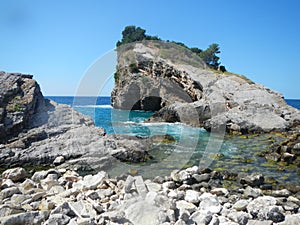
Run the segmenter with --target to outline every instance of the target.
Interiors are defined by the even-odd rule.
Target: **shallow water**
[[[125,134],[143,137],[150,137],[154,135],[158,135],[171,134],[176,140],[176,142],[162,143],[153,143],[150,153],[154,158],[146,163],[131,164],[119,163],[109,172],[113,175],[118,175],[131,170],[135,170],[146,178],[152,178],[158,175],[162,176],[169,175],[172,170],[184,168],[188,166],[197,165],[201,167],[209,167],[216,170],[228,170],[235,173],[241,173],[245,172],[249,173],[256,172],[261,173],[267,177],[273,177],[285,184],[290,183],[300,185],[299,169],[292,167],[285,167],[281,165],[267,162],[263,157],[257,155],[269,147],[273,140],[280,140],[281,137],[268,134],[256,136],[255,135],[241,136],[232,136],[208,133],[203,129],[195,128],[178,123],[173,124],[167,123],[143,123],[144,120],[152,115],[153,112],[117,110],[113,109],[110,105],[110,98],[91,98],[87,97],[74,99],[73,97],[49,97],[55,101],[72,105],[78,111],[91,116],[94,120],[96,125],[104,128],[108,134]],[[297,106],[300,102],[300,100],[291,100],[290,105]]]

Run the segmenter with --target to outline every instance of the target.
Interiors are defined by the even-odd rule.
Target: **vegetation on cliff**
[[[220,58],[218,55],[220,52],[220,48],[218,44],[214,43],[210,45],[207,49],[203,50],[196,47],[191,48],[180,42],[176,42],[172,41],[171,42],[177,44],[186,48],[190,50],[200,57],[210,68],[215,69],[219,69],[223,72],[225,72],[226,71],[225,66],[220,66],[220,61],[219,63]],[[146,35],[146,30],[142,29],[142,28],[132,25],[130,26],[126,26],[122,32],[122,39],[116,43],[117,48],[118,47],[122,45],[134,42],[146,40],[161,40],[159,37],[155,36]],[[168,39],[167,42],[170,42]]]

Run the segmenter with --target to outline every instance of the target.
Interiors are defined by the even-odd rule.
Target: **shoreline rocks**
[[[36,81],[32,79],[32,75],[28,75],[0,72],[0,168],[9,168],[19,166],[25,167],[42,166],[48,167],[53,165],[69,168],[80,168],[84,171],[89,172],[99,171],[111,167],[117,159],[128,162],[137,162],[146,161],[149,157],[148,151],[149,145],[148,141],[124,135],[106,135],[105,130],[99,127],[95,127],[93,120],[89,117],[78,112],[67,105],[59,104],[44,98]]]
[[[81,176],[75,171],[63,169],[53,169],[36,172],[30,175],[22,168],[15,168],[3,172],[0,182],[0,224],[66,224],[70,225],[81,224],[117,224],[138,225],[142,224],[161,225],[213,224],[224,225],[249,225],[254,224],[291,225],[300,223],[300,192],[291,192],[286,189],[267,191],[254,187],[258,184],[250,182],[250,186],[241,181],[235,180],[242,186],[231,189],[223,188],[226,178],[221,173],[207,169],[201,169],[196,166],[179,171],[173,171],[169,177],[158,177],[152,180],[144,180],[142,176],[134,176],[126,175],[114,178],[110,178],[104,170],[92,175]],[[209,174],[208,178],[197,181],[195,178]],[[259,194],[249,196],[249,189]],[[262,180],[255,175],[255,180]]]
[[[113,107],[119,109],[155,111],[154,115],[147,122],[179,122],[198,127],[203,127],[209,131],[217,131],[221,126],[224,132],[238,134],[258,133],[275,131],[284,132],[300,124],[300,111],[286,104],[282,95],[263,86],[255,83],[243,76],[230,73],[220,73],[207,69],[201,59],[188,50],[173,43],[168,43],[157,41],[133,43],[118,48],[118,63],[115,78],[115,85],[111,97],[111,103]]]

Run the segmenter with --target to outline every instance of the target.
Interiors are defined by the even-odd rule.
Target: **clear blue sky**
[[[251,79],[283,94],[287,98],[300,98],[299,86],[300,82],[300,12],[300,0],[278,0],[270,1],[254,0],[250,1],[226,0],[204,1],[200,0],[180,1],[176,0],[168,1],[154,1],[131,0],[127,1],[73,0],[55,1],[41,0],[0,0],[0,69],[9,72],[18,72],[34,74],[35,79],[39,82],[45,95],[74,95],[81,78],[90,66],[97,58],[114,49],[116,41],[121,38],[121,32],[126,25],[137,25],[147,30],[147,34],[156,35],[166,40],[180,41],[191,47],[205,48],[212,43],[218,43],[221,48],[221,62],[226,66],[228,70],[246,75]],[[107,88],[103,95],[109,95],[109,88]]]

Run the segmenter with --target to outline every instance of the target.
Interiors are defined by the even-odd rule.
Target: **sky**
[[[45,96],[71,96],[79,93],[83,95],[92,95],[96,92],[89,92],[89,87],[81,85],[95,64],[99,61],[114,64],[114,53],[115,43],[121,39],[121,33],[126,25],[135,25],[144,28],[148,35],[156,35],[165,40],[172,40],[182,42],[191,47],[207,48],[210,43],[219,43],[221,50],[221,62],[229,71],[245,75],[254,81],[279,92],[289,99],[300,99],[299,85],[300,81],[300,44],[300,1],[296,0],[254,0],[250,1],[230,0],[214,0],[208,1],[196,0],[182,1],[176,0],[154,1],[130,0],[126,1],[106,0],[66,0],[62,1],[54,0],[0,0],[0,70],[8,72],[18,72],[32,74],[39,83]],[[109,96],[113,85],[112,74],[107,75],[99,74],[99,78],[94,75],[95,83],[99,84],[99,94]],[[77,92],[84,86],[86,91]]]

